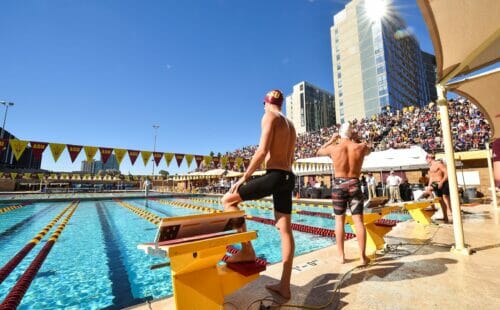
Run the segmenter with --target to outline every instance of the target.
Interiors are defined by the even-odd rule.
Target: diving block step
[[[219,213],[192,215],[172,218],[164,218],[160,222],[154,243],[145,243],[138,245],[138,248],[151,255],[170,259],[171,276],[175,303],[177,309],[222,309],[224,302],[224,297],[230,294],[259,277],[259,273],[266,269],[259,262],[224,264],[220,264],[220,260],[225,256],[227,247],[233,244],[247,242],[257,238],[257,233],[253,231],[239,233],[235,230],[243,219],[244,211],[232,211]]]

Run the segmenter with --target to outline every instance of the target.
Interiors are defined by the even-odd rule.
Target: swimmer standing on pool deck
[[[332,201],[334,209],[336,226],[335,231],[337,240],[338,260],[341,264],[345,263],[344,242],[345,213],[348,206],[351,210],[352,218],[355,224],[357,238],[360,250],[362,265],[367,265],[369,260],[365,253],[366,243],[366,231],[363,222],[363,212],[364,198],[359,179],[364,158],[367,155],[371,152],[371,145],[366,143],[357,143],[352,140],[352,129],[349,123],[343,123],[339,130],[339,134],[335,133],[330,140],[323,145],[317,152],[317,156],[330,156],[333,162],[335,176],[332,187]],[[335,146],[335,143],[340,137],[340,141]]]
[[[244,174],[222,198],[223,209],[230,211],[239,210],[238,203],[245,200],[253,200],[262,198],[272,194],[275,212],[276,226],[280,234],[281,240],[283,268],[281,279],[279,283],[274,285],[267,285],[266,288],[277,293],[287,300],[291,298],[290,286],[293,258],[295,246],[291,226],[292,194],[295,183],[295,177],[292,171],[292,164],[294,160],[294,154],[296,139],[296,132],[292,122],[281,113],[281,108],[283,101],[283,93],[278,90],[272,90],[264,97],[264,108],[265,112],[261,122],[261,136],[259,145],[251,161]],[[242,250],[229,258],[227,262],[235,262],[254,261],[257,257],[250,242],[244,242],[242,246]],[[250,180],[251,176],[264,160],[267,171],[265,175]],[[246,231],[246,225],[243,221],[240,231]]]

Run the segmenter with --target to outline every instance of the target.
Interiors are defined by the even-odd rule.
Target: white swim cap
[[[339,130],[339,134],[341,138],[345,138],[349,139],[351,137],[352,133],[352,129],[350,123],[347,122],[342,124]]]

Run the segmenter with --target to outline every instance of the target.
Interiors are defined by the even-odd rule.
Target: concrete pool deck
[[[292,299],[285,304],[316,307],[326,305],[325,309],[466,309],[474,308],[497,309],[500,302],[500,279],[497,272],[500,268],[500,208],[495,209],[490,205],[480,205],[463,209],[462,213],[465,241],[473,252],[469,257],[451,253],[450,249],[454,242],[452,225],[441,224],[424,227],[413,221],[399,223],[385,238],[391,249],[387,254],[379,254],[373,258],[373,263],[367,267],[352,270],[358,263],[359,256],[356,239],[346,241],[346,254],[348,262],[342,266],[334,260],[335,246],[322,249],[295,258],[292,279]],[[285,302],[265,289],[265,284],[277,282],[281,274],[281,262],[268,267],[258,279],[226,298],[225,309],[259,309],[259,302],[252,303],[260,299],[268,298],[278,303]],[[173,298],[166,298],[130,308],[135,309],[175,309]],[[264,305],[271,305],[272,301],[265,301]],[[345,275],[343,282],[339,280]]]

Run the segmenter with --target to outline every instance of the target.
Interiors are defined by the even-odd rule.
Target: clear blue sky
[[[158,151],[197,154],[228,151],[247,145],[258,143],[263,97],[268,90],[278,88],[289,94],[294,84],[304,80],[333,93],[333,86],[330,32],[334,14],[343,9],[348,0],[184,0],[180,1],[168,0],[1,0],[0,8],[0,100],[13,101],[16,105],[9,111],[6,128],[20,139],[144,150],[153,150],[153,124],[159,124],[157,147]],[[415,1],[394,1],[418,39],[424,51],[434,53],[427,30]],[[47,148],[41,168],[60,171],[79,170],[84,153],[72,165],[66,150],[56,164]],[[151,173],[151,164],[145,168],[140,157],[132,168],[127,155],[120,168],[125,173]],[[167,168],[163,160],[158,171]]]

